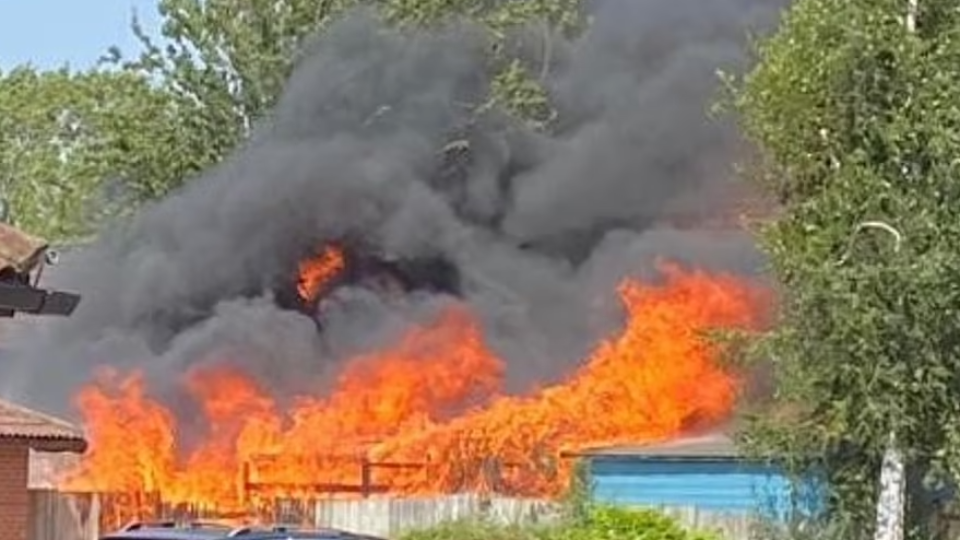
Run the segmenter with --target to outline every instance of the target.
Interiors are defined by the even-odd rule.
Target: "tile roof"
[[[0,400],[0,440],[15,440],[27,442],[34,450],[45,452],[72,452],[81,453],[86,450],[87,442],[81,430],[77,427],[63,420],[4,400]]]
[[[627,445],[604,447],[582,450],[574,454],[578,456],[614,456],[625,457],[673,459],[735,459],[741,456],[733,440],[728,436],[722,433],[713,433],[705,435],[671,440],[665,442],[643,445]]]
[[[28,272],[41,262],[43,255],[46,251],[48,244],[45,240],[27,233],[5,223],[0,222],[0,269],[12,268],[17,272]]]

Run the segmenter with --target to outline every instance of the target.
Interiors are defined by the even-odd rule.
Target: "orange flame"
[[[520,397],[500,394],[505,366],[483,341],[479,327],[466,308],[454,305],[429,323],[412,329],[391,347],[345,362],[332,391],[323,396],[303,396],[285,412],[248,375],[231,368],[207,368],[188,372],[184,386],[200,406],[209,433],[191,449],[179,442],[174,415],[146,394],[140,373],[121,378],[109,371],[79,393],[78,401],[92,445],[79,470],[65,483],[67,488],[124,492],[157,492],[167,501],[240,508],[256,497],[296,496],[334,491],[416,493],[491,490],[534,496],[558,495],[568,483],[571,465],[559,459],[561,450],[603,445],[649,442],[678,436],[691,426],[721,422],[729,415],[737,392],[737,379],[718,364],[716,344],[702,338],[702,331],[719,327],[755,328],[767,300],[763,291],[737,278],[669,267],[663,283],[655,286],[628,280],[618,290],[627,316],[623,330],[601,343],[567,380]]]
[[[326,246],[317,256],[301,262],[299,266],[298,293],[303,300],[310,302],[317,298],[325,285],[345,268],[345,260],[342,250],[333,246]]]

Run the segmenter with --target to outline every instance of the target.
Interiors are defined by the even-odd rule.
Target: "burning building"
[[[157,494],[167,501],[243,507],[265,497],[347,493],[427,493],[484,490],[530,495],[557,495],[571,472],[559,452],[580,447],[664,439],[727,419],[741,386],[737,374],[725,369],[704,332],[717,328],[755,329],[762,323],[768,295],[754,280],[760,261],[745,233],[709,225],[717,218],[729,225],[739,206],[731,166],[738,142],[732,126],[704,114],[716,87],[715,70],[741,66],[745,31],[772,20],[777,8],[761,0],[716,0],[695,6],[684,1],[600,1],[590,31],[576,42],[557,42],[544,77],[559,114],[551,134],[532,130],[495,111],[476,113],[489,94],[490,74],[483,37],[462,24],[430,32],[383,29],[374,18],[359,12],[330,27],[304,54],[273,114],[225,161],[70,258],[57,278],[85,295],[74,317],[46,325],[17,339],[17,355],[2,374],[35,401],[80,411],[92,449],[65,485],[73,489]],[[61,392],[74,395],[73,404],[55,403]],[[466,148],[464,157],[440,151]]]

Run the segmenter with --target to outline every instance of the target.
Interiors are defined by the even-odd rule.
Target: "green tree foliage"
[[[274,104],[290,71],[299,44],[311,34],[322,29],[345,10],[361,4],[377,6],[387,19],[397,24],[430,25],[452,16],[470,16],[489,29],[496,44],[491,60],[499,66],[493,101],[541,126],[550,119],[550,108],[536,79],[541,75],[540,66],[526,66],[503,46],[510,29],[526,25],[541,28],[547,57],[553,29],[571,33],[578,27],[579,0],[538,0],[530,2],[469,0],[193,0],[160,0],[159,7],[163,22],[160,37],[150,37],[135,21],[134,30],[145,49],[140,56],[124,64],[127,68],[160,81],[176,102],[180,117],[180,133],[192,151],[181,157],[183,167],[176,167],[177,174],[167,174],[167,185],[141,185],[140,195],[146,199],[158,197],[188,178],[181,170],[198,171],[221,158],[247,135],[252,125]],[[120,51],[114,51],[114,60],[121,61]]]
[[[898,0],[798,0],[788,12],[777,34],[760,43],[758,67],[736,86],[735,102],[747,134],[762,150],[763,166],[757,180],[779,197],[783,213],[759,233],[782,289],[781,318],[776,329],[759,344],[758,354],[775,365],[779,386],[772,413],[758,419],[744,438],[755,448],[791,458],[798,467],[819,466],[830,479],[832,518],[850,523],[844,538],[867,538],[871,533],[879,462],[892,432],[906,453],[911,474],[912,511],[920,509],[920,479],[932,480],[940,470],[960,480],[960,310],[960,218],[960,185],[957,181],[960,147],[960,18],[953,1],[921,0],[915,33],[904,24],[909,3]],[[893,227],[904,238],[898,252],[889,233],[859,227],[865,221],[881,221]]]
[[[27,230],[54,240],[73,239],[85,235],[100,218],[119,209],[115,203],[123,202],[122,193],[108,193],[110,187],[121,187],[127,181],[138,184],[151,185],[176,172],[170,157],[176,155],[178,142],[172,119],[170,104],[164,94],[150,87],[143,78],[128,73],[102,72],[72,73],[66,70],[42,72],[23,66],[0,75],[0,196],[9,203],[12,221]]]
[[[135,19],[133,29],[144,48],[139,56],[124,66],[129,70],[145,74],[158,82],[177,104],[181,134],[193,151],[185,155],[186,167],[196,173],[221,158],[248,134],[251,125],[273,105],[289,72],[297,45],[305,36],[324,25],[349,4],[352,0],[243,0],[160,0],[157,5],[163,22],[159,39],[147,34]],[[140,195],[146,199],[159,197],[188,179],[188,175],[171,175],[166,185],[143,190]],[[120,51],[114,50],[114,60],[121,61]]]

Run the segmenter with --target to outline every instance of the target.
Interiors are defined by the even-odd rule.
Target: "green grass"
[[[579,513],[570,515],[564,519],[552,524],[524,525],[503,525],[481,520],[450,522],[427,529],[409,531],[398,540],[720,540],[719,536],[713,533],[687,530],[674,519],[652,510],[637,510],[606,506],[590,506]]]

